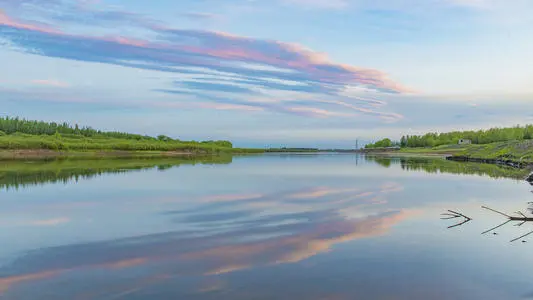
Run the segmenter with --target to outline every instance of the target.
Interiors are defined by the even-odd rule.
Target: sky
[[[192,1],[98,0],[0,0],[0,116],[13,116],[50,121],[65,121],[104,130],[115,130],[152,135],[164,134],[184,140],[227,139],[242,147],[294,146],[301,147],[348,147],[386,137],[397,139],[403,135],[466,129],[476,129],[533,123],[533,0],[196,0]]]

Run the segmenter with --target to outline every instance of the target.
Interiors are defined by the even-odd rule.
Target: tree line
[[[365,145],[365,148],[384,148],[391,147],[400,146],[399,142],[395,141],[392,141],[392,140],[388,138],[384,138],[384,139],[378,141],[374,143],[372,143]]]
[[[46,135],[50,136],[54,135],[58,136],[62,136],[97,137],[143,141],[149,141],[176,142],[182,142],[178,139],[174,139],[164,135],[159,135],[156,137],[146,135],[136,134],[114,131],[105,131],[97,130],[87,126],[81,127],[77,124],[73,126],[65,122],[61,123],[40,121],[23,119],[18,117],[8,117],[0,117],[0,136],[5,135],[10,135],[18,133],[33,135]],[[229,141],[219,140],[221,141],[208,141],[196,142],[202,144],[213,144],[217,146],[230,148],[234,145]],[[185,143],[197,143],[189,141]]]
[[[468,139],[474,144],[487,144],[497,142],[502,142],[516,140],[528,140],[533,139],[533,125],[520,126],[518,124],[517,126],[505,128],[493,128],[485,130],[469,131],[456,131],[445,133],[428,133],[424,135],[408,135],[404,136],[398,141],[393,141],[388,138],[383,139],[374,143],[367,144],[364,148],[376,148],[396,146],[412,148],[423,147],[434,147],[443,145],[458,144],[460,139]]]

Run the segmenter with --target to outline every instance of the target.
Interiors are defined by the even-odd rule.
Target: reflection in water
[[[494,178],[510,178],[520,180],[524,180],[529,170],[490,164],[470,162],[465,162],[463,163],[445,160],[440,160],[436,159],[432,160],[414,159],[402,159],[401,162],[402,169],[409,170],[423,170],[429,173],[438,173],[465,174],[487,176]]]
[[[48,183],[60,183],[67,184],[72,181],[86,180],[103,174],[124,173],[136,171],[155,169],[163,171],[183,165],[206,164],[231,164],[232,156],[227,156],[184,157],[178,158],[114,159],[78,160],[58,160],[45,162],[41,161],[24,162],[16,161],[0,161],[0,189],[18,188],[33,185]],[[403,170],[419,170],[431,173],[473,174],[498,178],[510,178],[522,180],[528,175],[528,171],[524,169],[518,169],[510,167],[487,164],[449,161],[438,158],[430,159],[422,158],[376,156],[366,155],[362,159],[374,162],[388,169],[392,165],[400,165]],[[318,156],[318,154],[304,154],[301,158],[310,158]],[[281,155],[283,159],[291,155]]]
[[[389,167],[395,164],[399,164],[403,170],[412,171],[424,171],[430,173],[439,173],[462,174],[486,176],[494,178],[510,178],[520,180],[524,180],[529,173],[529,171],[525,169],[520,169],[507,166],[470,162],[463,162],[449,161],[444,159],[434,158],[433,159],[412,157],[394,157],[372,156],[365,156],[365,159],[375,162],[384,167]]]
[[[194,231],[178,231],[140,236],[109,241],[70,245],[39,249],[28,253],[0,270],[0,291],[24,294],[23,283],[34,282],[53,287],[65,280],[75,281],[96,272],[102,276],[119,276],[126,270],[134,269],[135,280],[146,278],[158,278],[159,280],[149,280],[146,286],[184,276],[215,276],[254,268],[300,262],[316,255],[330,251],[335,244],[387,234],[391,227],[417,213],[412,210],[397,210],[379,209],[388,194],[403,190],[400,185],[391,182],[367,190],[327,187],[290,191],[283,194],[233,195],[216,195],[199,198],[195,207],[184,210],[166,211],[163,215],[180,224],[194,224],[199,227]],[[87,292],[75,284],[69,289],[71,294],[62,294],[68,298]],[[370,206],[376,213],[360,213]]]
[[[13,161],[0,161],[0,189],[5,189],[25,187],[31,185],[47,183],[61,183],[66,184],[73,180],[88,179],[107,173],[123,173],[135,171],[154,169],[155,168],[160,171],[166,170],[186,164],[190,165],[199,164],[227,164],[232,162],[232,156],[226,156],[185,157],[175,158],[114,159],[74,160],[34,161],[29,162]]]
[[[449,209],[447,213],[440,214],[444,217],[441,217],[441,219],[446,220],[452,219],[456,219],[458,218],[462,220],[453,225],[448,226],[448,229],[464,225],[472,220],[471,218],[460,213]]]
[[[452,243],[463,233],[472,241],[487,224],[480,215],[469,211],[485,204],[511,211],[521,196],[520,182],[508,180],[487,180],[481,177],[429,176],[416,170],[519,178],[517,170],[487,165],[467,164],[436,159],[382,158],[345,155],[317,155],[285,156],[266,155],[221,161],[205,159],[202,163],[232,162],[229,166],[202,168],[179,168],[166,172],[158,172],[180,164],[197,162],[172,159],[152,160],[61,161],[49,163],[4,163],[0,170],[2,188],[19,186],[18,190],[1,194],[0,211],[0,298],[21,300],[166,299],[230,300],[251,299],[484,299],[488,300],[519,299],[531,277],[511,278],[518,283],[498,282],[489,274],[496,269],[509,278],[509,261],[502,268],[493,257],[509,250],[496,243],[480,245],[488,241]],[[451,227],[462,229],[450,232],[432,217],[453,204],[453,209],[443,215]],[[72,179],[98,176],[104,180],[87,180],[86,184],[73,184]],[[507,254],[528,259],[522,251]],[[113,172],[131,172],[124,176],[114,176]],[[32,185],[47,182],[46,188]],[[508,203],[499,204],[504,196]]]
[[[490,228],[486,230],[481,233],[483,235],[491,233],[494,235],[499,235],[495,230],[499,229],[510,223],[514,223],[513,225],[516,227],[520,227],[525,224],[531,222],[533,223],[533,217],[526,216],[523,212],[519,211],[515,212],[515,216],[510,215],[491,208],[490,207],[482,206],[481,208],[491,211],[505,217],[507,220],[500,224]],[[463,220],[455,224],[447,227],[448,229],[461,226],[471,221],[471,218],[460,213],[450,210],[447,211],[449,212],[441,214],[445,217],[440,218],[444,220],[455,219],[459,218]],[[524,238],[532,234],[533,234],[533,230],[532,230],[518,237],[512,239],[510,242],[515,242],[521,240],[523,243],[528,242]],[[529,209],[532,207],[528,207],[528,211]]]

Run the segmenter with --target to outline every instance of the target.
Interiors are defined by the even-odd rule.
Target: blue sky
[[[117,130],[155,135],[164,134],[183,139],[230,139],[240,146],[296,146],[349,147],[359,140],[373,140],[387,136],[395,138],[405,134],[533,123],[533,2],[528,0],[236,0],[157,1],[126,0],[0,0],[0,114],[47,120],[66,121],[108,130]]]

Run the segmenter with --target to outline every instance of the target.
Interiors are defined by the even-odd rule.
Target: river
[[[533,274],[528,271],[533,264],[533,235],[519,238],[533,230],[533,222],[512,222],[491,231],[486,231],[506,221],[504,216],[482,208],[486,206],[510,214],[520,210],[529,216],[528,202],[533,200],[532,187],[524,181],[525,171],[490,165],[446,161],[439,158],[410,158],[367,156],[348,154],[270,154],[199,160],[125,160],[34,162],[0,162],[0,299],[32,300],[81,299],[194,299],[313,299],[343,300],[348,299],[533,299]],[[449,210],[460,213],[472,219],[451,216]]]

